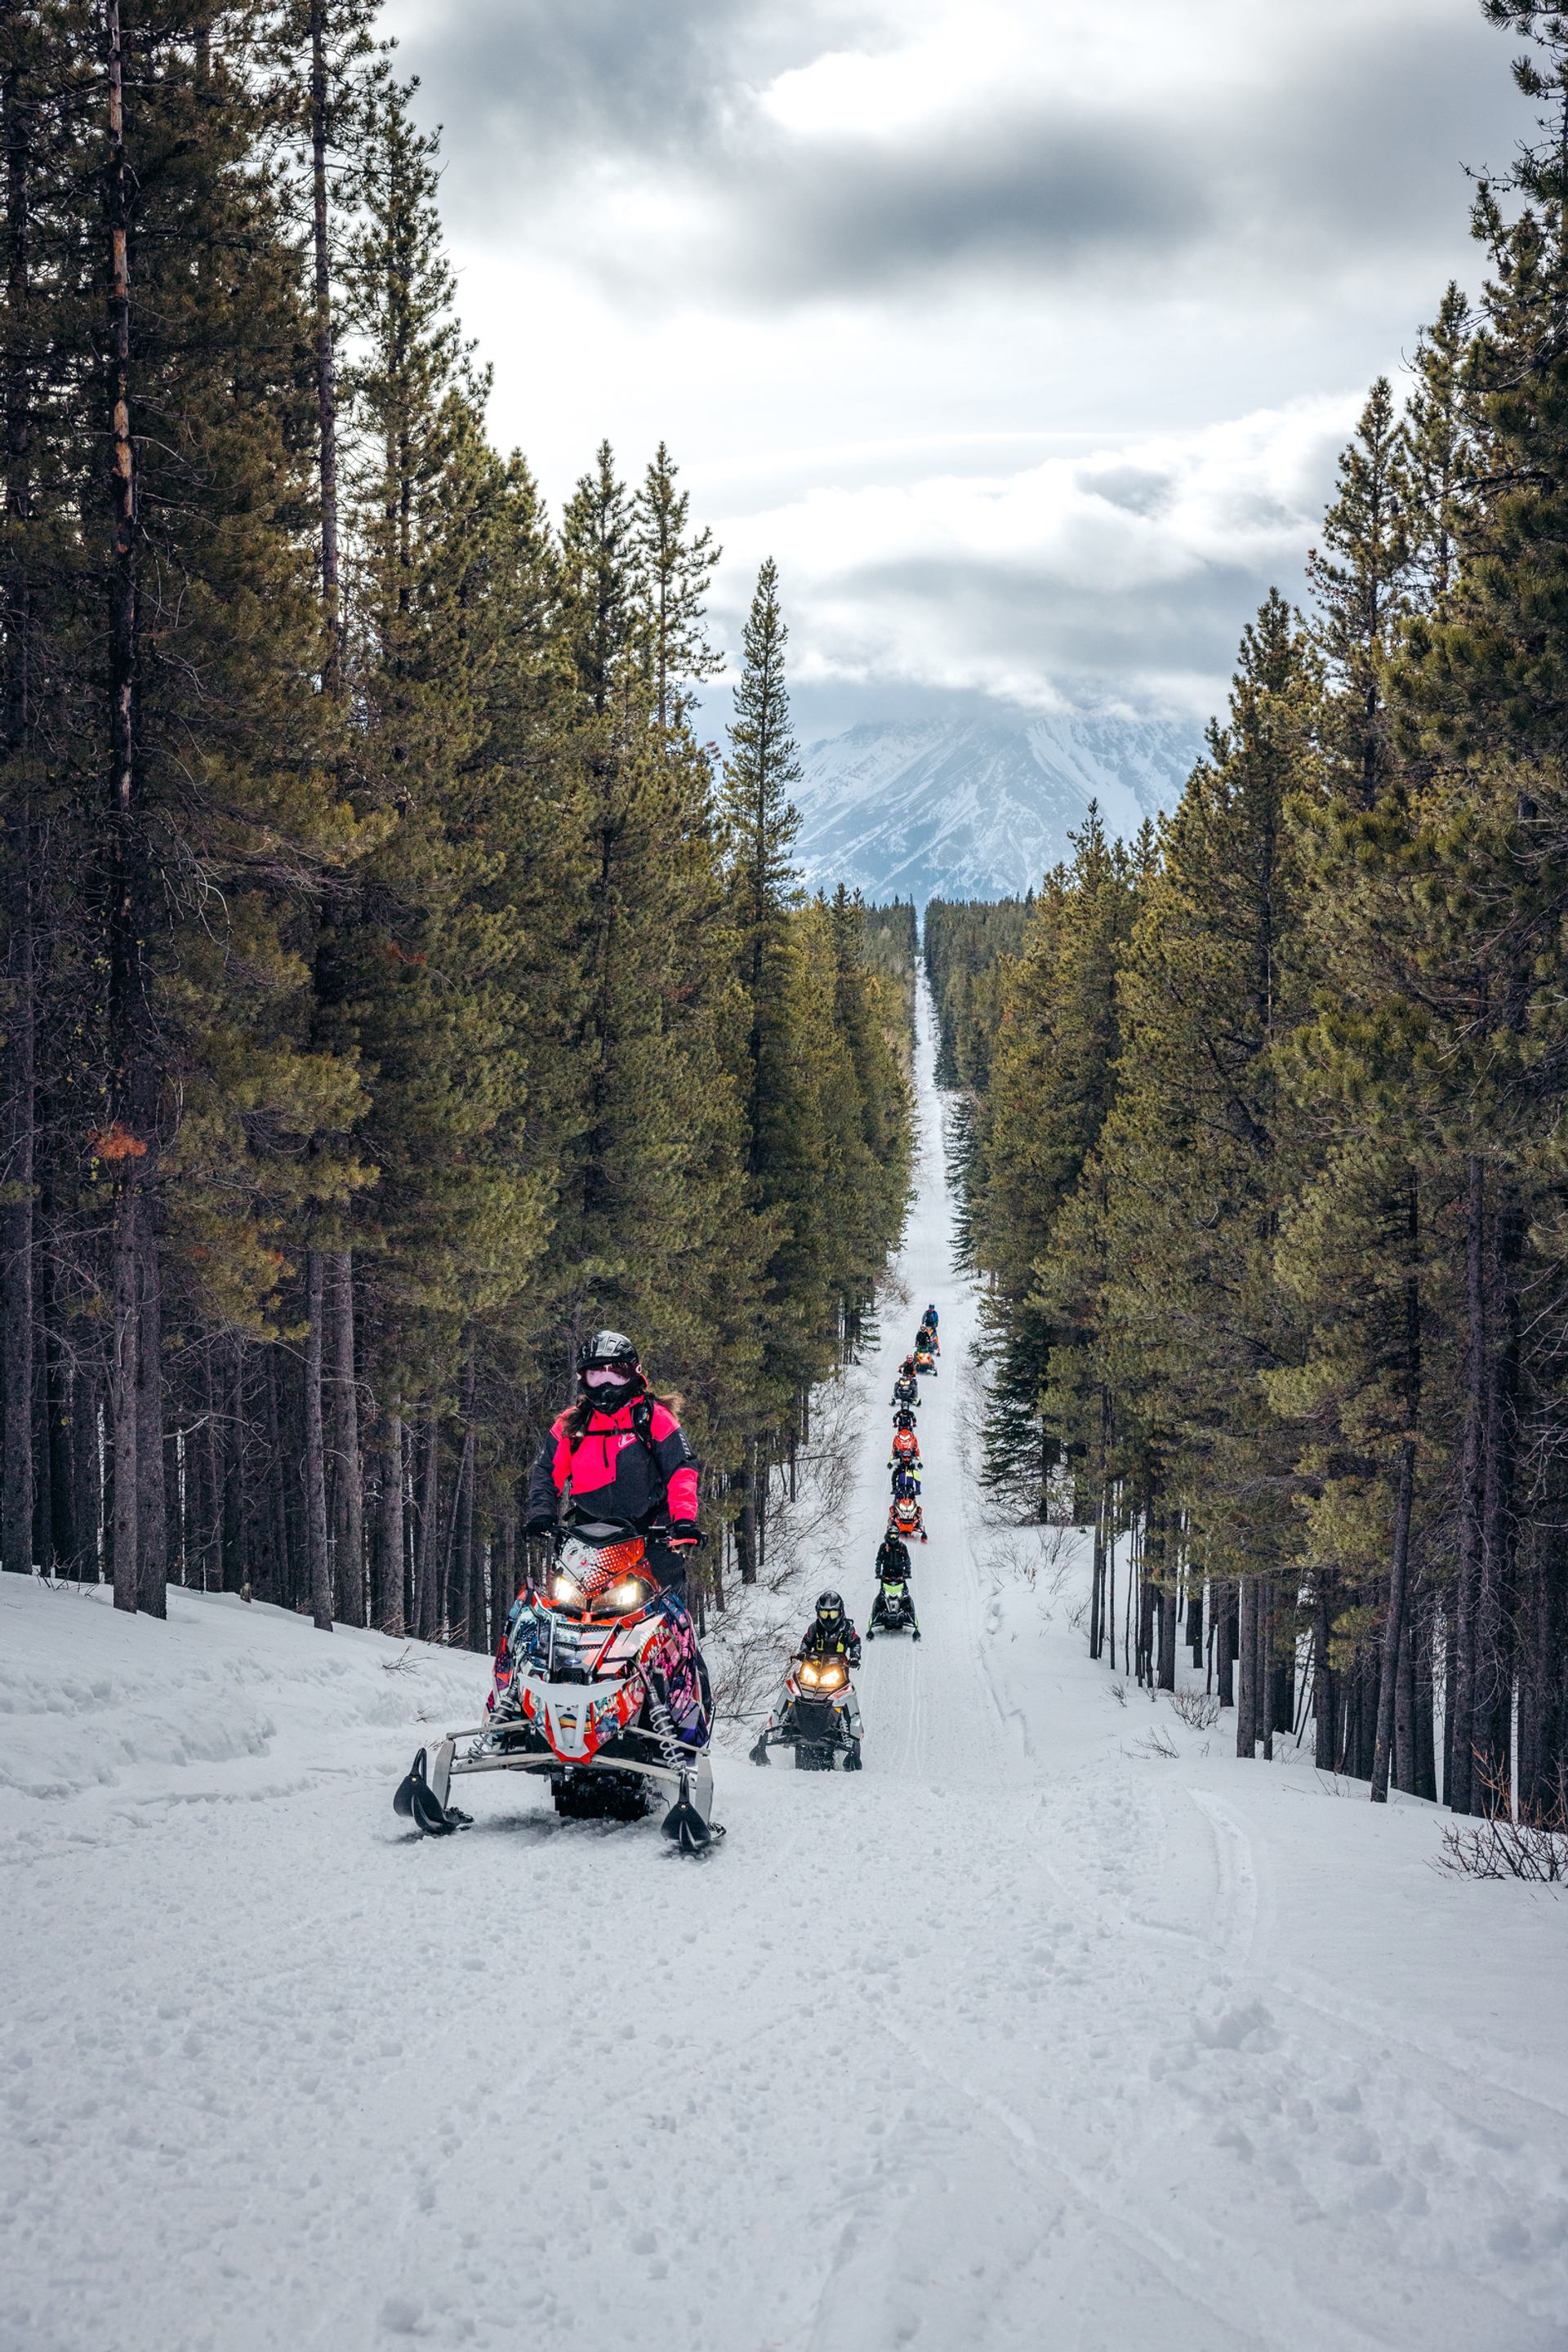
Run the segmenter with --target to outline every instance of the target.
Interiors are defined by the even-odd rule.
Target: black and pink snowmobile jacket
[[[577,1512],[647,1530],[657,1522],[695,1522],[698,1511],[698,1471],[679,1423],[665,1405],[640,1398],[613,1412],[594,1411],[582,1435],[574,1441],[568,1430],[569,1413],[559,1416],[534,1462],[529,1490],[529,1515],[552,1518],[568,1487]],[[634,1415],[645,1418],[647,1443],[639,1433]]]

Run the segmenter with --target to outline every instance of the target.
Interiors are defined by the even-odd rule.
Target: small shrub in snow
[[[1209,1730],[1217,1723],[1221,1712],[1220,1702],[1215,1696],[1190,1690],[1178,1690],[1169,1694],[1171,1706],[1177,1716],[1191,1728],[1200,1731]]]

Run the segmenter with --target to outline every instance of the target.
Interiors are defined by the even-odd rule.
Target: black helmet
[[[579,1350],[577,1368],[580,1373],[591,1369],[636,1368],[637,1361],[637,1351],[632,1340],[623,1333],[609,1329],[600,1329]]]
[[[583,1397],[595,1408],[612,1413],[617,1412],[643,1392],[644,1383],[634,1343],[623,1333],[605,1328],[595,1333],[578,1353],[578,1382]]]
[[[819,1594],[816,1606],[816,1614],[820,1622],[830,1622],[843,1616],[844,1609],[841,1596],[837,1591],[827,1590]]]

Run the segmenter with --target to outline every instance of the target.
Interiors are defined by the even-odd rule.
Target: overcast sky
[[[725,548],[715,618],[730,647],[761,556],[780,562],[802,730],[987,703],[1206,714],[1223,689],[1240,627],[1271,581],[1295,593],[1335,458],[1373,375],[1398,370],[1450,277],[1477,285],[1464,168],[1503,165],[1526,122],[1503,37],[1487,28],[1473,0],[395,0],[389,13],[426,122],[444,124],[445,207],[467,328],[495,371],[494,432],[525,451],[556,508],[604,434],[634,475],[662,435]]]

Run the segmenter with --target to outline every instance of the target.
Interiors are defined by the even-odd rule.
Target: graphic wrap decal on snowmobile
[[[658,1590],[642,1538],[621,1527],[592,1523],[566,1533],[546,1593],[525,1596],[511,1611],[485,1726],[447,1735],[426,1770],[424,1753],[397,1793],[397,1807],[430,1834],[466,1824],[466,1816],[447,1817],[447,1790],[454,1774],[510,1769],[548,1773],[557,1810],[564,1815],[638,1818],[660,1784],[676,1796],[662,1827],[686,1852],[699,1852],[721,1832],[711,1820],[710,1698],[692,1622],[678,1595]],[[460,1756],[457,1742],[473,1742]]]

